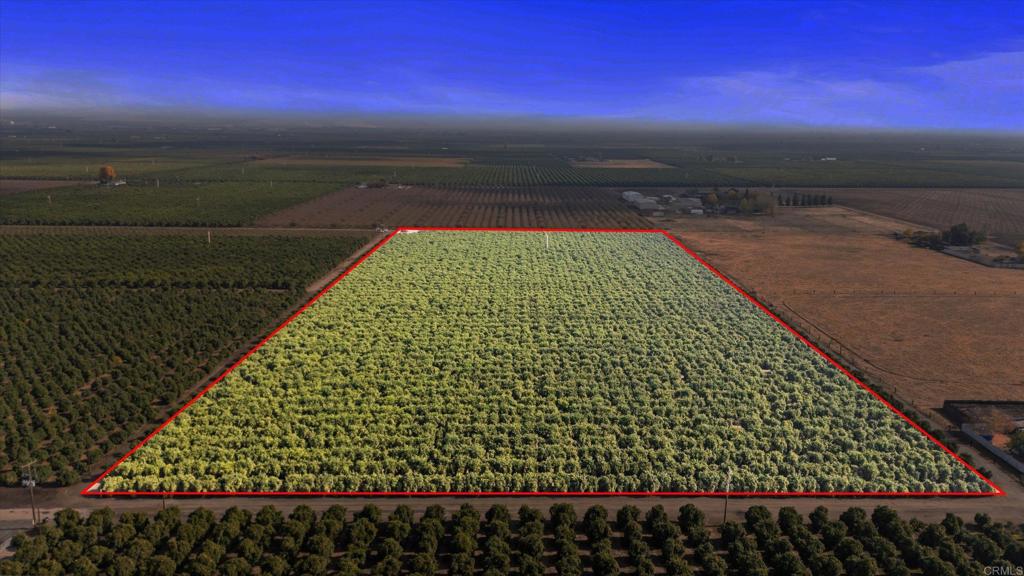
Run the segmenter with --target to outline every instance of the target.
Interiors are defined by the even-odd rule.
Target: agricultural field
[[[51,179],[72,181],[95,180],[101,167],[107,164],[116,164],[118,176],[128,178],[137,178],[156,173],[168,173],[180,170],[195,168],[208,164],[209,160],[193,160],[157,155],[146,157],[125,156],[120,153],[110,153],[85,156],[71,156],[63,154],[44,154],[37,156],[26,153],[11,154],[5,151],[0,167],[0,179]]]
[[[91,180],[101,165],[110,164],[130,182],[155,178],[205,182],[318,182],[343,185],[384,178],[399,184],[438,186],[728,186],[1024,188],[1024,168],[1017,138],[993,135],[891,134],[856,134],[830,135],[749,131],[731,132],[692,130],[579,132],[467,130],[455,137],[443,131],[351,127],[341,130],[293,126],[286,130],[271,126],[144,122],[115,127],[99,123],[61,119],[56,130],[48,129],[50,120],[18,119],[17,125],[0,125],[0,178]],[[573,166],[581,159],[604,159],[594,167]],[[823,157],[838,157],[834,162],[819,161]]]
[[[44,483],[73,484],[142,426],[159,418],[242,344],[266,330],[285,311],[306,294],[306,286],[350,255],[364,240],[350,237],[235,237],[216,235],[208,245],[206,234],[123,235],[87,233],[6,234],[0,234],[0,385],[6,392],[0,400],[0,480],[7,486],[19,481],[17,466],[36,460],[36,476]]]
[[[575,160],[571,162],[572,166],[578,168],[604,168],[613,169],[636,168],[650,168],[654,169],[673,168],[673,166],[643,158],[637,159],[595,159]]]
[[[0,179],[0,196],[11,195],[28,191],[67,187],[73,185],[87,184],[87,182],[71,182],[64,180],[16,180]]]
[[[99,186],[94,184],[49,190],[28,191],[0,197],[0,224],[69,224],[114,225],[234,226],[250,223],[259,217],[290,205],[308,200],[335,190],[337,186],[325,183],[221,182],[185,182],[164,180],[158,185],[154,181],[115,187]]]
[[[276,157],[257,161],[252,164],[264,166],[293,166],[326,167],[360,166],[367,167],[379,166],[392,167],[460,167],[468,163],[470,159],[464,158],[437,156],[358,156],[354,155],[337,157],[295,156]]]
[[[1024,240],[1024,189],[977,189],[967,190],[947,189],[850,189],[830,190],[826,193],[833,195],[837,203],[878,214],[939,229],[946,229],[958,223],[966,223],[973,229],[987,232],[991,240],[1009,246],[1014,246]]]
[[[608,168],[604,167],[572,167],[567,162],[507,164],[473,163],[465,166],[403,165],[381,159],[380,163],[352,163],[348,165],[338,162],[325,163],[317,161],[308,163],[294,159],[286,163],[259,160],[238,164],[208,166],[176,172],[175,176],[186,180],[211,181],[262,182],[271,180],[283,182],[328,182],[346,184],[384,180],[398,184],[438,187],[451,186],[474,187],[597,186],[676,186],[703,185],[750,185],[750,180],[725,176],[715,171],[696,166],[683,170],[669,166],[653,168],[649,166]]]
[[[906,228],[908,223],[837,206],[777,210],[773,217],[657,219],[656,224],[676,233],[692,248],[806,334],[919,409],[939,409],[946,399],[1010,400],[1024,398],[1024,355],[1020,354],[1019,335],[1024,322],[1024,274],[1017,270],[991,268],[893,240],[892,234]]]
[[[731,163],[722,162],[697,164],[707,170],[715,172],[723,183],[737,181],[749,186],[834,187],[892,188],[897,187],[913,188],[948,187],[972,188],[981,187],[1007,188],[1024,186],[1024,162],[1007,162],[987,171],[969,163],[936,162],[931,160],[911,161],[841,160],[833,162],[814,159],[800,161],[773,158],[767,161]]]
[[[395,574],[471,576],[475,573],[577,576],[653,575],[836,576],[885,575],[973,576],[988,573],[1012,573],[1024,563],[1024,533],[1018,524],[993,522],[986,514],[976,514],[971,522],[949,513],[941,522],[929,523],[905,519],[890,507],[881,506],[870,511],[856,506],[836,514],[821,506],[805,517],[793,508],[782,508],[776,516],[760,505],[748,508],[741,522],[730,521],[716,527],[691,503],[678,508],[625,506],[611,512],[596,504],[579,515],[572,505],[555,504],[545,511],[522,504],[515,512],[496,504],[482,513],[468,503],[449,514],[438,505],[419,513],[403,503],[386,516],[372,504],[351,512],[336,504],[319,514],[302,504],[287,514],[270,505],[256,510],[231,508],[219,518],[203,507],[186,514],[174,506],[153,514],[130,512],[118,515],[106,508],[84,515],[70,508],[56,513],[55,522],[14,538],[12,556],[0,560],[0,572],[7,574],[267,574]]]
[[[367,189],[346,188],[282,210],[257,220],[257,225],[274,226],[335,227],[412,226],[515,227],[647,228],[651,224],[622,203],[617,192],[605,189],[556,187],[552,188],[477,189],[416,187]]]
[[[992,487],[660,233],[586,233],[401,231],[92,486],[99,494],[129,491],[366,491],[381,492],[474,491],[851,492],[944,492],[993,494]]]

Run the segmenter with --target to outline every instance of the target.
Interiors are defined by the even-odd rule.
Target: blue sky
[[[712,2],[540,2],[289,2],[32,2],[0,0],[0,107],[6,110],[156,108],[355,115],[527,116],[661,121],[895,128],[1024,130],[1024,2]]]

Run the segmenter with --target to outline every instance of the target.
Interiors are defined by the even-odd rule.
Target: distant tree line
[[[798,193],[785,195],[781,194],[777,195],[777,202],[779,206],[795,206],[799,207],[810,206],[824,206],[833,204],[833,199],[831,195],[821,194],[811,194]]]

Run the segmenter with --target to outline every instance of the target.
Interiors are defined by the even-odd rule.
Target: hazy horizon
[[[516,3],[478,2],[216,3],[202,6],[177,2],[6,2],[0,20],[0,111],[3,115],[43,113],[98,117],[174,117],[376,124],[606,127],[719,129],[1017,133],[1024,131],[1024,9],[1014,2],[943,3],[925,10],[921,3],[634,3],[594,2]]]

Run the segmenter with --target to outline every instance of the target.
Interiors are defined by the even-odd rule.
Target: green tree
[[[147,572],[153,576],[174,576],[177,571],[177,563],[169,557],[165,555],[156,555],[149,558],[147,562]]]
[[[437,570],[437,562],[433,553],[423,552],[414,556],[410,563],[410,570],[412,574],[423,576],[433,576]]]
[[[115,576],[133,576],[136,572],[136,563],[130,558],[126,556],[117,556],[110,567],[110,572]]]
[[[1019,456],[1024,457],[1024,429],[1014,432],[1010,437],[1008,447],[1011,452]]]
[[[320,555],[312,554],[302,559],[297,566],[297,571],[302,574],[314,576],[326,575],[329,564],[329,559]]]
[[[229,559],[221,565],[221,573],[225,576],[246,576],[252,573],[252,568],[248,561],[240,557],[235,557]]]
[[[949,228],[949,230],[943,233],[943,240],[948,243],[955,246],[968,246],[978,244],[984,241],[987,238],[984,232],[972,230],[964,223],[960,223]]]

